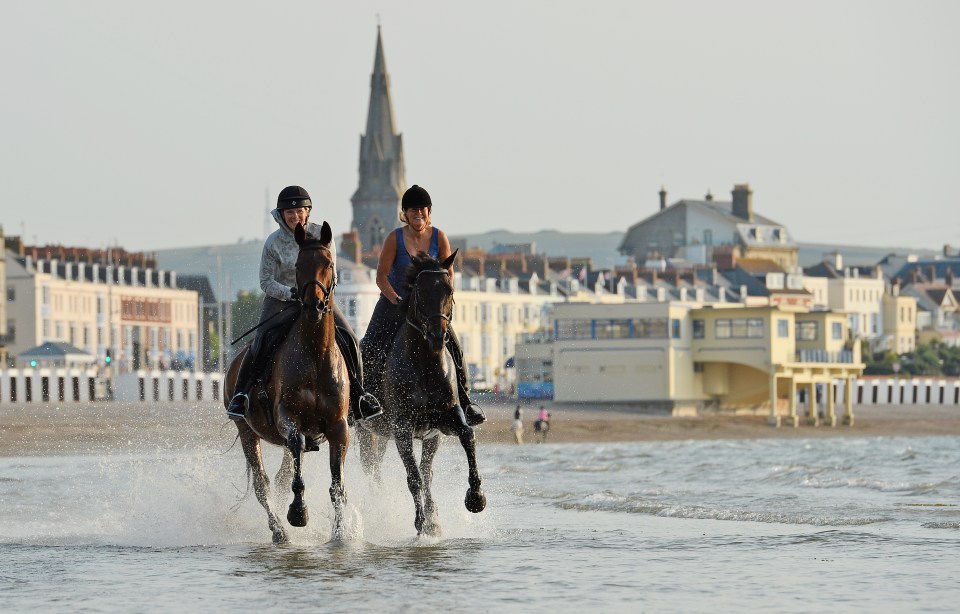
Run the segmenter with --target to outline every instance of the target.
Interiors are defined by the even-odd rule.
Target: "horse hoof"
[[[472,513],[478,513],[484,511],[486,504],[486,498],[481,489],[474,490],[468,489],[465,499],[465,508]]]
[[[308,520],[308,515],[307,508],[303,506],[296,509],[292,504],[288,510],[287,519],[291,526],[298,527],[306,527]]]

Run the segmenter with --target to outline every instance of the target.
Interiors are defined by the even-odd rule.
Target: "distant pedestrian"
[[[514,420],[520,420],[522,419],[521,412],[521,406],[518,404],[516,407],[514,415]]]
[[[542,406],[540,406],[537,419],[534,424],[534,430],[538,439],[538,443],[542,443],[545,442],[547,433],[550,427],[549,420],[550,422],[550,413]]]
[[[523,433],[524,427],[521,419],[517,417],[513,420],[511,428],[514,437],[515,443],[519,445],[523,444]]]

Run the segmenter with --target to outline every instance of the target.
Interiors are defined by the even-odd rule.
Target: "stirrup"
[[[358,420],[365,421],[376,417],[382,415],[383,411],[382,407],[375,396],[368,392],[364,392],[358,399],[357,410]]]
[[[476,426],[485,422],[486,418],[481,407],[477,404],[469,402],[464,410],[464,415],[468,426]]]
[[[240,421],[245,419],[246,412],[248,408],[249,400],[249,394],[241,392],[234,395],[227,409],[227,414],[230,419],[236,421]]]

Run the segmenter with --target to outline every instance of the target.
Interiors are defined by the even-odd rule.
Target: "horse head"
[[[410,291],[407,297],[406,314],[406,321],[423,336],[432,352],[439,353],[443,351],[447,335],[447,327],[452,317],[453,303],[453,286],[449,271],[456,257],[458,249],[442,262],[422,252],[412,257],[407,279]]]
[[[321,227],[321,233],[319,238],[311,236],[301,224],[296,225],[294,233],[299,249],[296,265],[296,282],[303,311],[310,320],[315,322],[333,309],[331,302],[336,281],[335,269],[333,265],[333,255],[331,250],[332,230],[325,220]]]

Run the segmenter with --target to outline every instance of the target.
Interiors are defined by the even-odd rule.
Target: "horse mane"
[[[426,252],[421,251],[416,254],[411,256],[411,264],[407,267],[405,283],[407,288],[412,288],[419,274],[424,271],[445,271],[438,259],[432,257]],[[409,302],[412,292],[408,291],[401,301],[400,306],[401,311],[405,313],[409,306]]]

